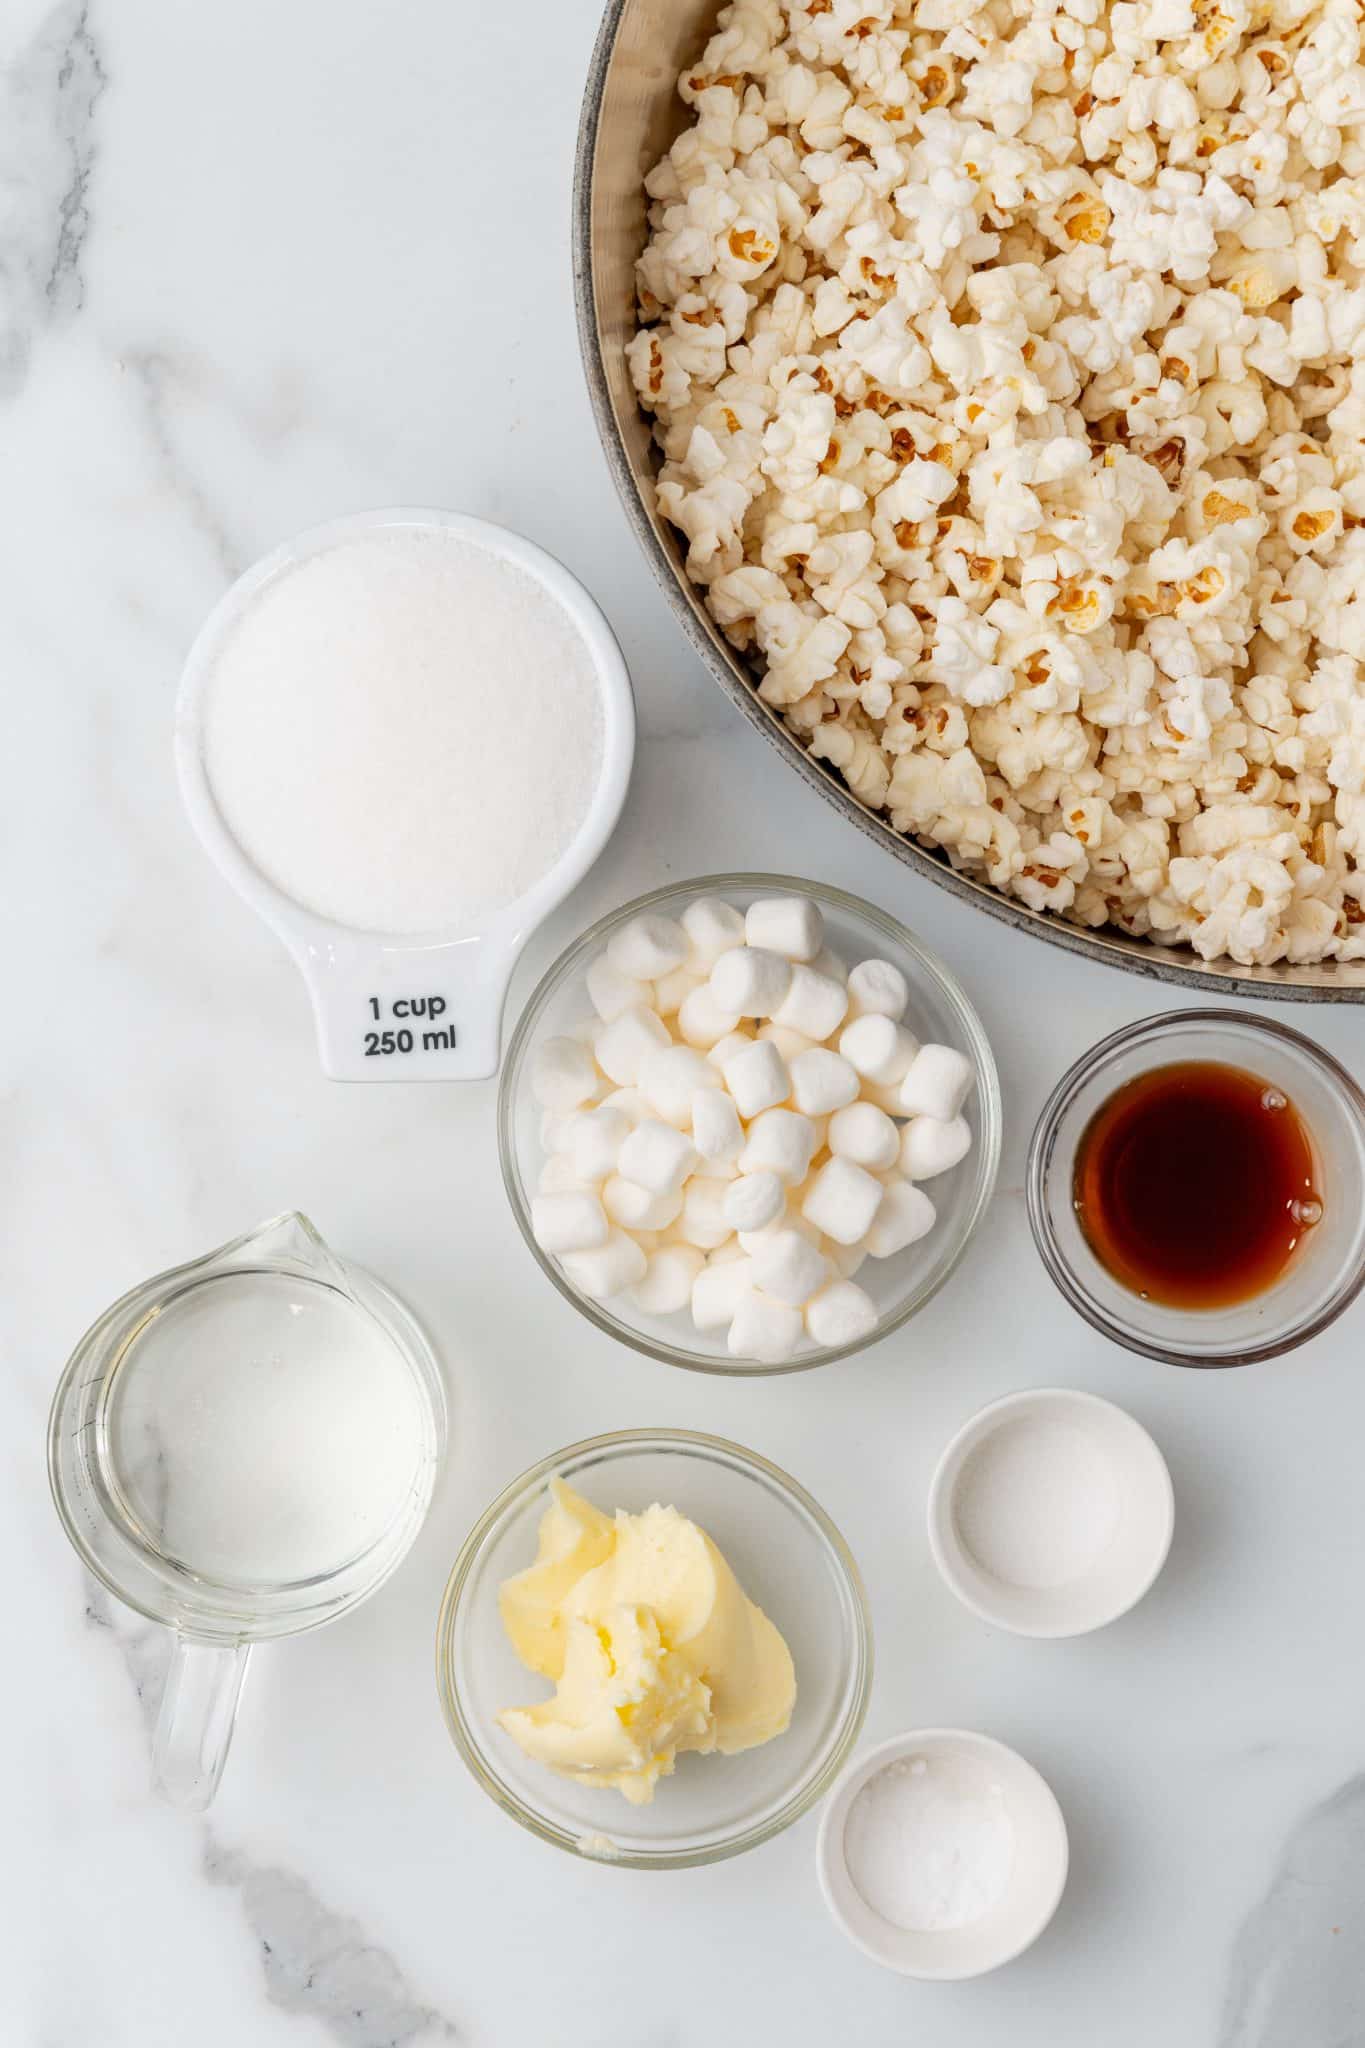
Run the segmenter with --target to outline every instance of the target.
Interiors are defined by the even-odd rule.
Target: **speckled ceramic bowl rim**
[[[539,1460],[506,1486],[478,1519],[460,1549],[443,1594],[436,1635],[436,1681],[445,1721],[456,1747],[474,1778],[501,1809],[538,1838],[589,1862],[645,1870],[691,1868],[725,1860],[773,1838],[811,1809],[838,1778],[862,1730],[871,1691],[875,1653],[870,1609],[860,1570],[840,1530],[805,1488],[787,1472],[758,1453],[731,1440],[696,1431],[664,1428],[613,1431],[578,1441]],[[523,1802],[485,1760],[485,1751],[470,1727],[450,1671],[453,1634],[462,1593],[487,1541],[507,1515],[567,1467],[580,1468],[583,1460],[616,1450],[667,1451],[672,1447],[749,1469],[788,1497],[821,1537],[848,1595],[854,1622],[854,1658],[850,1694],[843,1727],[819,1770],[768,1819],[708,1847],[645,1855],[627,1850],[597,1851]]]
[[[529,1250],[557,1291],[604,1334],[666,1364],[721,1377],[755,1377],[800,1372],[853,1356],[891,1335],[928,1304],[957,1270],[986,1211],[996,1186],[1002,1138],[1002,1106],[998,1073],[989,1040],[975,1008],[954,975],[895,919],[863,899],[827,885],[796,876],[747,872],[675,880],[619,907],[596,922],[552,962],[524,1006],[506,1050],[499,1079],[497,1130],[500,1165],[511,1208]],[[888,943],[908,954],[924,977],[936,986],[960,1022],[977,1075],[978,1132],[974,1154],[979,1183],[976,1199],[950,1257],[927,1287],[909,1290],[900,1305],[883,1315],[872,1333],[849,1344],[812,1349],[776,1366],[708,1354],[651,1338],[579,1293],[536,1242],[517,1160],[515,1133],[517,1098],[531,1041],[544,1007],[580,967],[584,967],[613,930],[630,918],[678,896],[725,892],[804,894],[879,931]]]
[[[1201,962],[1190,947],[1170,948],[1112,933],[1086,930],[1012,900],[894,831],[882,817],[863,806],[837,777],[810,757],[777,716],[764,705],[740,662],[712,633],[699,597],[688,583],[679,557],[664,544],[644,501],[642,484],[623,445],[602,358],[602,330],[593,278],[593,186],[605,89],[623,16],[633,0],[607,0],[588,70],[577,138],[572,205],[572,252],[576,316],[585,377],[601,443],[623,511],[658,585],[696,655],[733,704],[802,779],[869,839],[958,899],[1007,925],[1072,954],[1179,988],[1235,999],[1365,1003],[1365,981],[1340,986],[1299,980],[1294,966],[1219,970]]]

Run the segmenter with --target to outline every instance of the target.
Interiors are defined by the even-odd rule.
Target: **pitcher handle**
[[[250,1652],[249,1644],[223,1645],[200,1642],[177,1636],[162,1698],[153,1747],[153,1769],[158,1789],[171,1804],[188,1813],[206,1810],[215,1795],[230,1743]]]

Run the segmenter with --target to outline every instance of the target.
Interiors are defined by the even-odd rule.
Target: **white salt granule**
[[[284,572],[261,591],[221,647],[205,693],[204,749],[207,778],[227,829],[261,873],[289,898],[343,926],[402,935],[470,924],[515,902],[556,865],[583,823],[604,762],[603,711],[592,656],[568,613],[532,575],[453,532],[400,528],[346,540]]]
[[[963,1468],[955,1509],[956,1530],[965,1548],[985,1572],[1003,1584],[1034,1590],[1064,1586],[1084,1576],[1112,1543],[1120,1521],[1120,1498],[1113,1471],[1102,1450],[1079,1427],[1050,1418],[1029,1416],[997,1428],[974,1449]]]
[[[1000,1901],[1008,1886],[1014,1859],[1014,1831],[1000,1788],[986,1779],[916,1755],[885,1766],[860,1790],[849,1810],[844,1833],[844,1853],[849,1875],[864,1903],[892,1925],[910,1932],[939,1932],[964,1927],[985,1916]]]

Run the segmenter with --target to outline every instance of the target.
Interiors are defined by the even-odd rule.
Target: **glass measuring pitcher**
[[[60,1380],[49,1421],[48,1462],[54,1500],[68,1536],[89,1570],[122,1602],[177,1633],[153,1747],[156,1778],[167,1798],[190,1811],[208,1806],[221,1775],[252,1644],[326,1623],[374,1592],[407,1553],[426,1515],[444,1448],[447,1416],[440,1372],[428,1341],[406,1308],[374,1278],[336,1259],[305,1216],[290,1214],[132,1289],[102,1315],[79,1343]]]

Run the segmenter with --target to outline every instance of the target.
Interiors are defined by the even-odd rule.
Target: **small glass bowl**
[[[1193,1010],[1148,1018],[1101,1041],[1065,1074],[1042,1111],[1031,1141],[1027,1173],[1028,1210],[1035,1241],[1050,1276],[1075,1309],[1106,1336],[1136,1352],[1171,1364],[1202,1367],[1236,1366],[1276,1357],[1322,1331],[1350,1304],[1365,1282],[1365,1096],[1337,1061],[1296,1031],[1266,1019],[1231,1011]],[[1073,1186],[1077,1147],[1092,1117],[1116,1090],[1145,1072],[1189,1060],[1241,1066],[1282,1090],[1299,1113],[1312,1146],[1316,1181],[1325,1209],[1274,1286],[1240,1304],[1206,1310],[1170,1307],[1133,1293],[1114,1278],[1094,1254],[1079,1224]]]
[[[759,1455],[719,1438],[687,1431],[658,1429],[600,1435],[546,1457],[510,1485],[481,1517],[463,1546],[446,1587],[437,1632],[437,1683],[446,1720],[456,1746],[479,1783],[506,1812],[540,1838],[580,1856],[641,1869],[687,1868],[736,1855],[773,1837],[805,1813],[833,1782],[855,1743],[864,1719],[873,1671],[871,1621],[858,1568],[837,1528],[798,1483]],[[797,1696],[791,1727],[773,1741],[735,1756],[685,1754],[647,1806],[633,1807],[615,1789],[583,1786],[526,1757],[497,1723],[498,1711],[540,1697],[545,1683],[522,1667],[503,1630],[498,1601],[501,1582],[532,1563],[551,1476],[560,1476],[605,1511],[673,1504],[712,1537],[746,1592],[783,1631],[796,1666]]]
[[[799,1371],[854,1354],[898,1329],[943,1286],[962,1258],[994,1189],[1001,1142],[1001,1101],[996,1065],[982,1023],[958,982],[907,930],[876,907],[835,889],[792,876],[756,873],[707,876],[645,894],[598,921],[549,968],[525,1006],[507,1051],[499,1083],[498,1138],[503,1177],[516,1220],[538,1264],[560,1293],[601,1330],[638,1351],[685,1369],[718,1374],[759,1374]],[[618,928],[644,911],[676,916],[699,894],[718,895],[742,909],[759,896],[801,894],[816,901],[824,915],[827,943],[852,965],[868,957],[886,957],[902,970],[911,992],[905,1021],[920,1039],[955,1045],[971,1058],[977,1079],[963,1112],[973,1131],[973,1149],[961,1165],[925,1184],[938,1212],[934,1228],[924,1239],[886,1260],[867,1259],[855,1277],[880,1310],[871,1334],[848,1345],[819,1347],[807,1341],[792,1359],[775,1365],[729,1355],[724,1336],[696,1331],[686,1313],[665,1317],[642,1313],[623,1295],[605,1303],[587,1300],[535,1241],[529,1207],[544,1156],[529,1071],[532,1051],[546,1037],[570,1033],[593,1014],[583,976]]]

